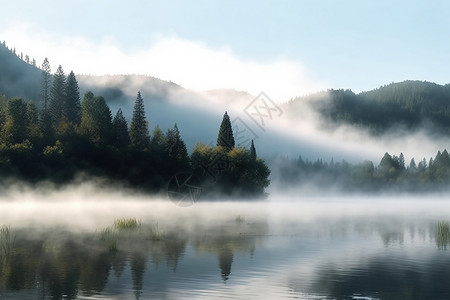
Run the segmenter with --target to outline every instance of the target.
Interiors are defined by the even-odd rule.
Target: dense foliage
[[[234,148],[229,151],[222,146],[212,147],[199,142],[195,147],[191,156],[192,166],[196,175],[202,179],[203,185],[208,191],[221,194],[232,194],[249,197],[264,195],[264,190],[269,184],[268,178],[270,171],[262,159],[253,157],[250,150],[243,148]]]
[[[424,158],[417,164],[413,157],[408,166],[402,153],[398,156],[385,153],[377,167],[373,162],[367,160],[357,164],[351,164],[345,161],[339,162],[324,162],[320,159],[314,162],[305,160],[301,157],[297,159],[279,158],[277,162],[280,180],[283,184],[297,186],[309,186],[323,191],[324,186],[330,191],[359,192],[381,193],[386,192],[435,192],[448,191],[450,186],[450,156],[447,150],[437,152],[435,157],[428,160]]]
[[[234,148],[234,139],[231,147],[219,151],[231,161],[223,171],[223,178],[212,182],[198,168],[195,157],[200,154],[196,152],[190,157],[177,125],[165,133],[156,125],[152,138],[150,136],[141,93],[137,93],[130,127],[120,108],[114,118],[104,97],[87,92],[81,102],[77,80],[71,71],[67,77],[61,65],[52,76],[49,62],[46,58],[42,66],[41,87],[41,104],[39,110],[32,102],[17,98],[0,97],[0,176],[17,178],[32,182],[48,180],[58,183],[67,183],[80,174],[100,176],[151,192],[160,192],[165,190],[171,177],[180,172],[188,172],[197,175],[207,194],[261,196],[269,183],[268,178],[270,172],[262,160],[256,158],[256,149],[252,150],[254,154],[250,156],[250,151],[242,148]],[[227,138],[233,137],[229,116],[225,114],[228,119],[228,126],[225,131]],[[207,164],[214,164],[214,157],[202,157],[202,160],[211,159]]]
[[[395,129],[401,128],[409,130],[427,129],[432,133],[437,133],[447,135],[450,129],[450,85],[439,85],[434,83],[418,81],[407,81],[399,83],[393,83],[368,92],[356,94],[349,90],[332,90],[301,98],[294,99],[288,104],[291,110],[295,110],[296,106],[305,101],[309,102],[322,118],[335,124],[347,124],[369,129],[372,133],[379,134]]]

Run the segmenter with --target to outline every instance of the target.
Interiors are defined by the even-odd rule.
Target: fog
[[[307,97],[305,101],[296,101],[295,105],[281,102],[268,94],[268,107],[257,112],[251,110],[261,104],[256,96],[243,91],[224,89],[205,91],[197,91],[186,89],[173,83],[146,76],[130,75],[121,76],[78,76],[82,94],[91,89],[95,94],[104,96],[114,115],[120,107],[123,111],[125,116],[130,122],[135,98],[139,89],[145,101],[145,107],[151,134],[157,124],[164,132],[176,123],[190,153],[197,142],[215,145],[218,131],[223,113],[227,111],[235,127],[236,145],[249,147],[251,139],[254,139],[258,155],[267,160],[280,155],[295,158],[299,156],[312,160],[322,159],[329,162],[332,157],[335,161],[345,160],[354,163],[371,159],[377,166],[385,152],[396,155],[403,153],[408,164],[412,157],[417,162],[424,158],[428,159],[447,147],[450,141],[447,137],[430,135],[431,130],[424,125],[421,130],[410,131],[400,128],[390,130],[384,134],[375,136],[365,129],[346,125],[333,125],[324,121],[313,108],[314,104],[314,97]]]
[[[0,201],[0,229],[4,225],[11,229],[13,255],[6,250],[6,256],[14,259],[5,260],[3,274],[9,281],[0,282],[1,295],[21,297],[20,291],[12,290],[14,282],[23,282],[12,276],[25,268],[34,279],[58,286],[63,279],[74,285],[54,289],[36,284],[32,289],[57,299],[66,293],[73,293],[79,297],[117,297],[121,299],[158,298],[183,299],[187,297],[194,299],[236,298],[257,299],[264,295],[272,299],[309,298],[331,295],[341,299],[346,295],[333,288],[334,279],[341,279],[344,286],[353,292],[363,289],[360,294],[369,293],[375,288],[383,291],[387,283],[372,277],[386,270],[391,284],[401,275],[412,270],[426,279],[418,281],[414,275],[415,285],[427,290],[430,283],[441,293],[440,280],[430,281],[434,273],[426,271],[440,266],[445,271],[446,248],[450,245],[448,237],[448,217],[450,213],[450,204],[443,197],[384,196],[386,197],[336,195],[327,197],[274,193],[264,201],[229,200],[211,201],[202,198],[190,207],[179,207],[164,195],[152,196],[135,193],[123,188],[102,187],[102,182],[75,184],[56,189],[48,185],[32,187],[22,185],[4,189]],[[115,220],[138,219],[139,227],[132,230],[114,229]],[[34,293],[23,288],[23,299],[33,299]],[[440,233],[438,226],[442,220],[445,231]],[[26,267],[18,262],[25,257]],[[372,287],[365,291],[362,282]],[[0,250],[0,271],[3,262]],[[0,239],[4,246],[9,247],[8,243]],[[403,288],[409,287],[405,279]]]
[[[450,203],[441,195],[418,195],[398,194],[378,196],[362,195],[331,195],[325,196],[283,192],[278,191],[271,194],[267,199],[258,201],[243,199],[232,199],[212,200],[202,197],[190,207],[179,206],[165,194],[155,195],[142,194],[119,186],[114,187],[103,185],[100,179],[91,179],[87,181],[55,188],[51,185],[28,186],[24,184],[13,185],[8,188],[4,187],[0,199],[0,224],[30,224],[36,221],[39,226],[61,224],[76,228],[85,229],[100,228],[110,224],[116,218],[139,218],[145,223],[158,224],[162,227],[183,224],[201,224],[206,227],[231,220],[238,216],[244,217],[247,222],[267,220],[271,223],[307,222],[321,218],[368,216],[393,213],[397,215],[410,216],[415,214],[425,217],[429,214],[437,215],[447,218],[450,208]]]

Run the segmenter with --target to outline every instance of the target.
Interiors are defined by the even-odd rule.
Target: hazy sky
[[[137,73],[150,75],[196,89],[235,88],[256,94],[261,90],[280,101],[326,88],[349,88],[357,92],[374,88],[384,84],[411,79],[448,83],[448,67],[450,63],[450,21],[450,1],[442,0],[425,1],[407,0],[353,0],[231,1],[176,1],[172,0],[158,1],[143,0],[139,1],[87,0],[68,1],[54,0],[47,1],[17,0],[1,2],[0,40],[35,58],[40,65],[45,57],[49,58],[53,72],[60,63],[66,72],[98,74]]]

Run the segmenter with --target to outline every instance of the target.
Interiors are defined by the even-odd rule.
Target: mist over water
[[[42,299],[55,298],[90,299],[104,298],[119,299],[214,299],[218,298],[241,299],[260,299],[262,295],[271,299],[357,299],[362,296],[368,299],[424,299],[431,295],[438,298],[449,291],[441,279],[450,277],[448,265],[450,242],[450,203],[440,196],[401,196],[381,197],[336,195],[326,197],[276,193],[263,201],[209,201],[205,198],[189,207],[179,207],[163,195],[150,197],[120,189],[101,188],[92,184],[85,183],[51,191],[37,188],[25,188],[6,191],[0,199],[0,225],[9,226],[11,237],[9,244],[2,240],[2,246],[8,245],[9,253],[0,252],[0,294],[3,299],[36,299],[37,294]],[[117,220],[137,220],[137,226],[129,229],[117,225]],[[25,270],[28,277],[21,280],[13,276]],[[17,269],[19,260],[29,264]]]

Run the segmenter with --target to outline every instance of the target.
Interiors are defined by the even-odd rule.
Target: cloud
[[[175,37],[160,37],[150,46],[146,48],[127,50],[116,42],[114,38],[108,37],[94,41],[82,36],[60,36],[51,34],[27,24],[20,23],[6,29],[0,30],[0,37],[11,47],[15,47],[19,53],[23,52],[35,58],[39,65],[47,56],[54,70],[60,63],[66,71],[72,70],[77,74],[90,74],[94,75],[115,74],[139,74],[150,75],[168,81],[172,81],[185,87],[196,90],[206,90],[227,88],[245,91],[255,95],[263,91],[277,101],[286,101],[293,97],[310,93],[325,88],[325,84],[315,81],[300,61],[278,58],[268,61],[260,61],[239,58],[230,48],[213,49],[205,44]]]

